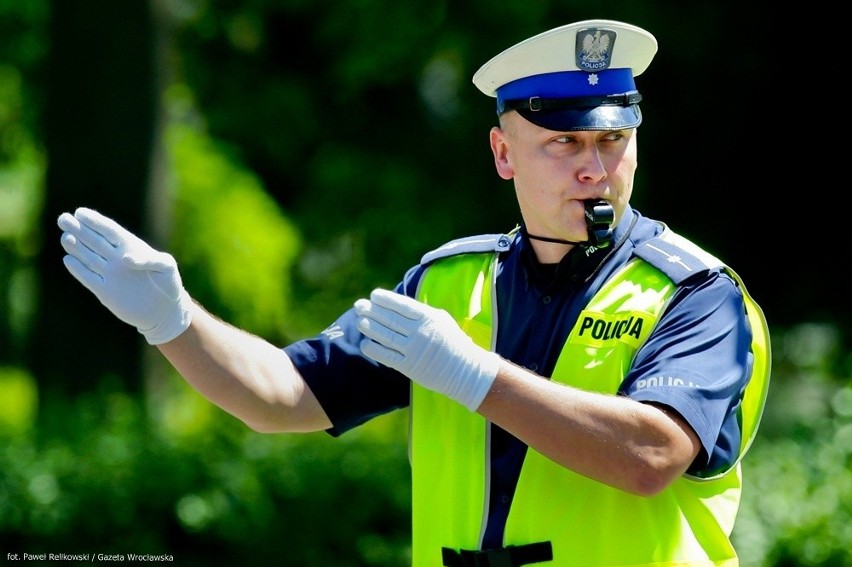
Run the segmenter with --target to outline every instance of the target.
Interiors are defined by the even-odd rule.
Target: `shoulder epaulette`
[[[501,234],[486,234],[484,235],[472,236],[452,240],[438,248],[426,253],[421,259],[421,264],[425,265],[439,259],[460,254],[471,253],[500,252],[506,251],[511,247],[512,239],[511,235]]]
[[[637,246],[633,254],[646,261],[670,277],[674,283],[678,284],[697,273],[708,270],[724,268],[724,263],[689,240],[666,227],[660,235]]]

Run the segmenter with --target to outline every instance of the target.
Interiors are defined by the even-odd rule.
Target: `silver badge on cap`
[[[617,34],[613,30],[601,28],[588,28],[577,31],[575,49],[576,65],[579,69],[591,72],[602,71],[608,68],[611,62],[612,53]]]

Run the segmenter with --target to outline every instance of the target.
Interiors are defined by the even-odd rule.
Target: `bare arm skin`
[[[649,496],[657,493],[685,472],[700,450],[700,442],[694,431],[678,414],[664,407],[640,403],[625,397],[592,393],[549,381],[503,360],[495,382],[477,411],[557,463],[580,474],[633,494]]]
[[[258,432],[301,432],[320,431],[331,427],[331,422],[302,378],[283,351],[262,339],[231,326],[215,317],[194,303],[191,326],[175,339],[157,346],[161,352],[190,385],[213,403],[233,415]]]

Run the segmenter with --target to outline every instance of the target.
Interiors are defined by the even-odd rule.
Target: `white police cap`
[[[657,42],[652,34],[636,26],[612,20],[586,20],[549,30],[521,42],[499,54],[483,65],[474,75],[473,82],[486,95],[497,98],[497,114],[514,109],[531,122],[545,128],[558,131],[585,130],[614,130],[638,127],[642,119],[638,104],[641,98],[632,79],[646,70],[657,51]]]

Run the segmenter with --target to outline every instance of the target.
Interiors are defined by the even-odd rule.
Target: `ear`
[[[493,127],[490,132],[490,144],[493,155],[497,172],[500,177],[506,180],[511,180],[514,176],[514,172],[509,159],[509,141],[506,132],[502,129],[498,127]]]

